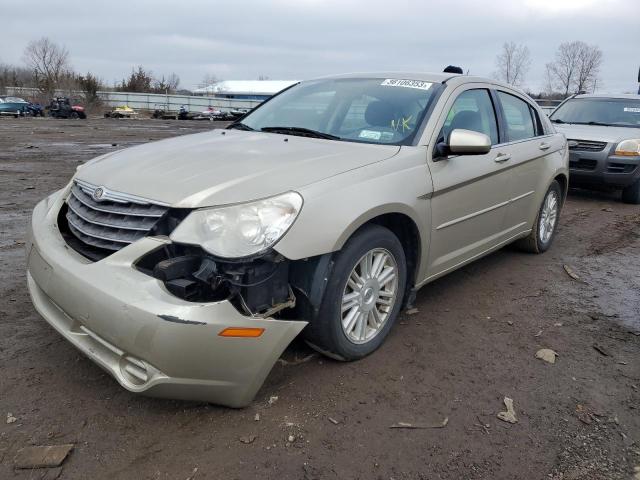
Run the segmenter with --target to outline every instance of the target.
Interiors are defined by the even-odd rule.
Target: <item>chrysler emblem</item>
[[[94,200],[99,201],[101,200],[104,195],[104,188],[102,187],[97,187],[93,192],[92,196]]]

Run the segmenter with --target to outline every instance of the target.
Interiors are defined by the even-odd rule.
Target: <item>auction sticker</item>
[[[634,107],[624,107],[624,112],[627,112],[640,113],[640,108]]]
[[[400,79],[386,79],[380,84],[383,86],[390,86],[397,87],[412,88],[424,90],[428,90],[434,83],[423,81],[418,80]]]

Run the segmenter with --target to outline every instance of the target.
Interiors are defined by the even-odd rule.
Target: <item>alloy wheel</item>
[[[387,249],[376,248],[363,255],[353,268],[346,283],[343,293],[341,309],[341,323],[343,332],[352,343],[361,344],[369,342],[382,330],[397,300],[398,282],[398,266],[395,258]]]

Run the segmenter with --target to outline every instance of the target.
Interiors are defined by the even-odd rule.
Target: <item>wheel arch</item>
[[[405,254],[407,265],[407,292],[412,291],[416,283],[424,253],[424,243],[419,221],[415,217],[414,213],[404,204],[388,204],[374,209],[362,215],[352,222],[337,241],[335,246],[334,251],[340,250],[346,242],[350,238],[366,225],[373,224],[384,226],[397,236],[401,243]]]
[[[562,193],[562,200],[563,204],[567,197],[568,191],[568,184],[569,184],[567,175],[563,174],[565,173],[560,173],[554,177],[554,180],[558,182],[560,185]]]

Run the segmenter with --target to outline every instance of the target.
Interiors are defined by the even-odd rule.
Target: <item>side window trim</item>
[[[504,111],[501,103],[498,97],[496,89],[489,89],[489,93],[493,104],[496,116],[498,127],[498,141],[497,145],[502,145],[509,142],[507,135],[506,123]]]
[[[530,104],[529,105],[530,113],[535,126],[536,132],[536,137],[544,136],[545,135],[545,131],[541,121],[540,116],[536,109]]]

